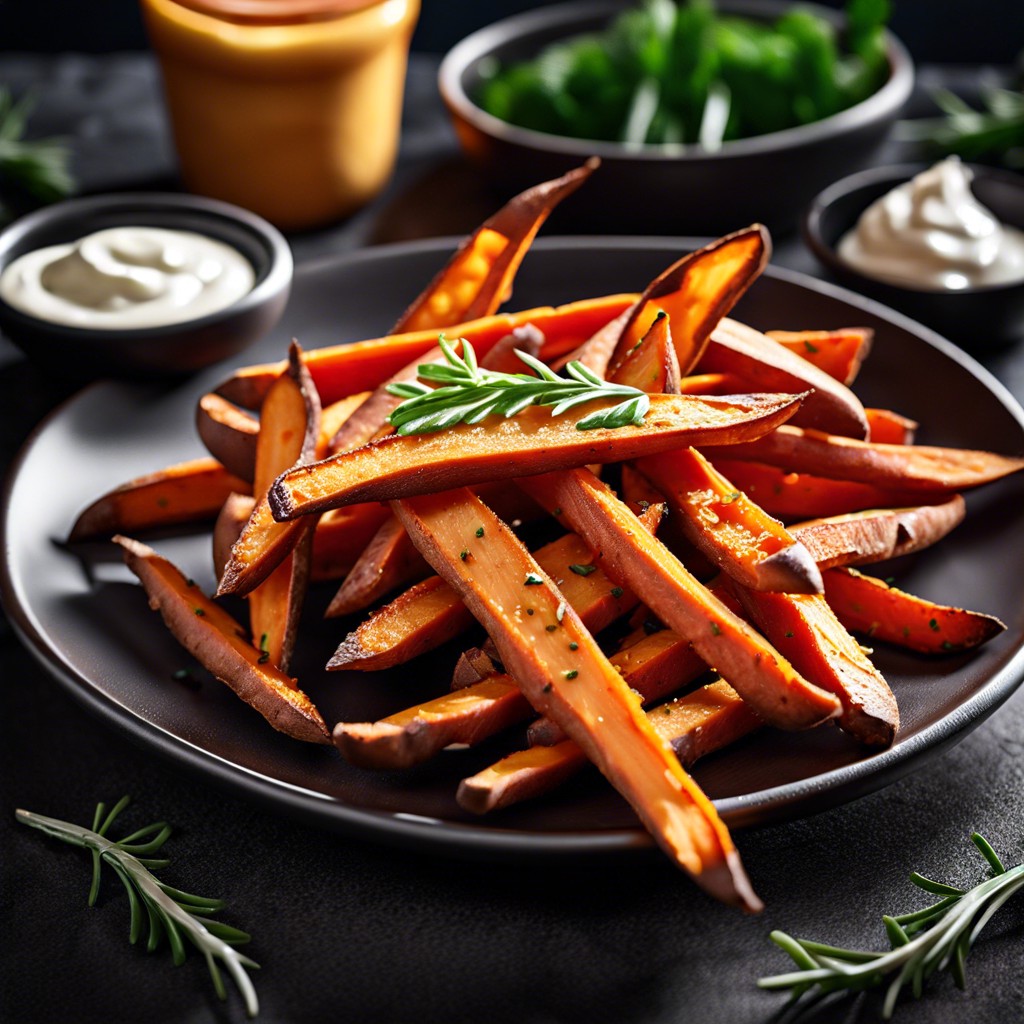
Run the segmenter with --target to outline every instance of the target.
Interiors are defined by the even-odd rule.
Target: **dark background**
[[[1018,0],[893,0],[892,30],[903,40],[919,63],[1013,63],[1024,46],[1024,4]],[[137,3],[129,0],[0,0],[0,51],[58,52],[62,51],[105,52],[146,48],[146,40]],[[425,0],[412,46],[418,51],[442,53],[471,31],[508,14],[542,5],[535,0]],[[843,0],[822,0],[824,6],[843,7]]]

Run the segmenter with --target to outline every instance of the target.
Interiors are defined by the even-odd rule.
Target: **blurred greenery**
[[[0,88],[0,224],[33,207],[63,198],[73,190],[73,182],[69,169],[70,152],[60,139],[27,140],[23,139],[31,109],[31,99],[24,97],[16,102],[8,90]]]

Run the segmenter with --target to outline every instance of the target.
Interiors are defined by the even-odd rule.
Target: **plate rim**
[[[596,831],[541,831],[449,821],[408,813],[361,808],[266,775],[226,759],[142,719],[79,676],[37,628],[12,576],[8,529],[14,489],[37,443],[53,422],[92,391],[112,384],[116,387],[139,387],[130,383],[96,381],[62,401],[41,419],[20,447],[7,472],[3,488],[4,510],[0,530],[4,556],[0,569],[0,599],[14,631],[37,663],[89,712],[119,730],[139,746],[289,816],[359,838],[449,855],[510,859],[619,854],[653,848],[653,840],[640,826]],[[751,794],[715,799],[715,807],[732,830],[773,824],[820,812],[890,785],[916,769],[925,756],[938,755],[967,736],[1012,696],[1024,680],[1024,645],[985,684],[946,716],[885,751],[822,773]],[[1024,410],[1005,386],[971,356],[933,330],[869,298],[796,270],[769,265],[764,275],[802,287],[864,311],[924,340],[981,382],[1024,431]],[[375,246],[318,257],[296,266],[296,279],[356,262],[396,259],[429,252],[450,253],[463,239],[447,236]],[[707,240],[682,236],[565,235],[535,240],[533,250],[614,248],[685,251]],[[230,362],[241,365],[245,354],[238,354]]]

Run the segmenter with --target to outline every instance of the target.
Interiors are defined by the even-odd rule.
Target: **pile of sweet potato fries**
[[[592,163],[516,197],[470,236],[385,338],[304,352],[294,343],[285,362],[244,368],[198,402],[197,426],[211,457],[172,466],[103,495],[77,518],[71,540],[112,535],[177,640],[276,728],[299,740],[333,745],[353,765],[391,770],[421,763],[452,743],[473,744],[530,718],[529,745],[460,783],[458,802],[481,813],[540,796],[592,761],[628,801],[665,852],[713,895],[751,910],[759,907],[725,825],[685,769],[763,725],[795,731],[831,722],[867,746],[890,745],[900,725],[896,700],[855,634],[933,655],[974,648],[1004,627],[989,615],[933,604],[853,569],[940,541],[965,515],[961,492],[1023,468],[1024,458],[913,444],[915,424],[893,410],[865,409],[849,388],[872,342],[867,329],[759,333],[727,315],[768,263],[770,244],[764,228],[752,225],[678,260],[639,294],[623,294],[512,313],[499,313],[532,240],[551,210],[595,171]],[[523,373],[517,349],[558,370],[574,359],[603,379],[646,391],[651,405],[641,423],[577,430],[590,406],[556,415],[542,406],[419,434],[397,434],[387,419],[401,401],[388,386],[415,380],[421,364],[444,364],[439,334],[471,344],[483,367]],[[341,580],[325,614],[365,616],[341,641],[327,668],[372,671],[404,664],[481,624],[490,640],[458,658],[450,691],[377,721],[327,723],[288,669],[308,584]],[[156,552],[129,534],[214,518],[214,548],[220,595],[246,595],[249,621],[243,625]],[[555,539],[530,551],[516,528],[548,518],[560,528]]]

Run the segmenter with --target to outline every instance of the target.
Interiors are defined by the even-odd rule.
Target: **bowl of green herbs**
[[[484,27],[457,44],[442,61],[438,83],[465,153],[501,191],[510,192],[599,156],[603,167],[558,216],[564,225],[636,233],[719,234],[757,220],[778,231],[790,230],[813,195],[832,181],[868,164],[886,137],[913,88],[913,61],[887,28],[888,0],[848,0],[845,11],[766,0],[580,0],[536,9]]]

